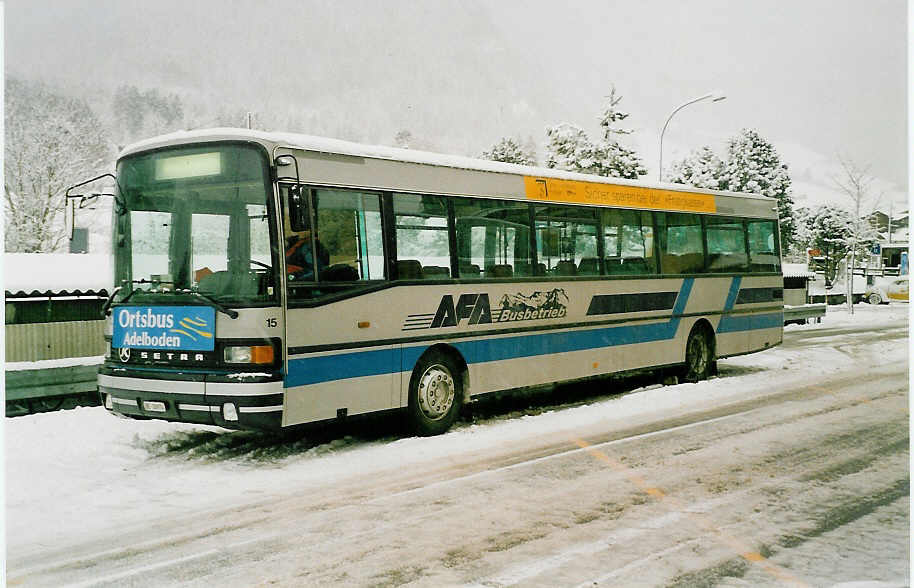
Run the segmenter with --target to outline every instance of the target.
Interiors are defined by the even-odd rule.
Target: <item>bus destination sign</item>
[[[178,306],[127,306],[116,308],[114,313],[112,347],[122,348],[201,351],[212,351],[214,347],[215,310],[209,307],[197,306],[186,307]]]

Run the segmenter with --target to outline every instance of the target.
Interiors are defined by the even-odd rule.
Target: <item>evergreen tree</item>
[[[636,179],[647,173],[641,159],[634,150],[629,149],[619,142],[619,137],[633,133],[631,129],[624,129],[616,126],[629,117],[629,113],[619,110],[618,105],[622,98],[616,95],[616,88],[612,86],[600,120],[600,125],[603,130],[603,143],[597,147],[605,154],[603,164],[607,172],[600,175],[604,175],[629,179]]]
[[[795,233],[795,220],[793,210],[793,199],[791,191],[791,181],[786,164],[782,163],[773,145],[762,137],[754,129],[743,129],[738,135],[728,141],[728,153],[720,189],[759,194],[776,199],[780,224],[782,250],[786,252],[793,245]]]
[[[111,168],[111,155],[107,139],[96,115],[85,101],[67,97],[42,84],[7,77],[5,89],[5,203],[5,251],[10,252],[55,252],[63,249],[68,237],[65,220],[65,191],[67,187]]]
[[[503,138],[488,151],[484,151],[481,155],[482,158],[495,161],[525,165],[536,165],[535,153],[529,150],[529,145],[527,148],[521,147],[518,141],[512,138]]]
[[[603,139],[608,142],[612,141],[614,135],[626,135],[632,133],[632,129],[622,129],[615,126],[629,117],[629,113],[619,110],[617,107],[622,98],[621,95],[617,97],[615,87],[611,86],[610,94],[607,98],[600,121],[600,125],[603,130]]]
[[[700,188],[717,190],[722,189],[722,185],[725,166],[723,162],[709,147],[706,146],[692,153],[681,161],[674,163],[667,175],[668,181],[675,183],[688,184]]]
[[[621,99],[612,87],[600,119],[600,125],[603,131],[602,140],[596,143],[592,142],[583,130],[576,126],[566,123],[547,128],[547,166],[579,172],[604,176],[637,179],[648,172],[635,151],[624,146],[619,142],[618,137],[632,133],[630,129],[620,129],[617,125],[628,118],[629,114],[620,110],[618,106]]]
[[[562,123],[555,126],[547,128],[546,163],[547,167],[582,173],[604,175],[603,161],[606,155],[593,144],[582,129],[569,123]]]
[[[696,187],[759,194],[776,199],[780,224],[782,252],[786,253],[793,248],[796,238],[797,222],[793,209],[793,197],[791,191],[791,181],[786,164],[782,163],[773,145],[752,129],[743,129],[739,134],[728,141],[727,156],[725,160],[719,160],[709,147],[705,147],[673,165],[668,177],[672,182],[692,185]]]
[[[835,278],[839,264],[847,256],[851,249],[852,225],[852,217],[847,211],[839,207],[822,205],[812,209],[801,209],[797,217],[805,226],[801,233],[806,233],[811,239],[807,246],[821,251],[825,261],[824,271],[827,284],[832,284]]]
[[[412,133],[408,130],[404,129],[397,132],[394,138],[394,146],[405,149],[409,149],[412,142],[413,142],[413,138]]]

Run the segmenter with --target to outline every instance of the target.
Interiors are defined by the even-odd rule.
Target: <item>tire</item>
[[[687,340],[685,356],[685,365],[683,369],[683,379],[688,382],[696,382],[707,379],[711,373],[714,362],[714,354],[710,337],[706,329],[700,326],[696,326],[692,329]]]
[[[880,294],[875,292],[870,294],[867,298],[867,302],[872,305],[878,305],[882,304],[882,298]]]
[[[410,381],[408,411],[408,419],[411,430],[418,435],[423,436],[437,435],[446,432],[457,419],[463,399],[463,386],[461,372],[452,358],[439,352],[431,352],[422,357],[415,367]]]

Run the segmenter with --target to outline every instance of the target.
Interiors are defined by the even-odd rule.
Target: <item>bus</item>
[[[166,135],[126,147],[117,159],[112,219],[115,291],[107,306],[107,353],[98,375],[100,397],[107,410],[127,417],[160,419],[243,429],[271,430],[389,410],[402,411],[417,435],[440,434],[454,423],[462,406],[487,394],[654,368],[674,370],[688,382],[708,378],[720,358],[763,350],[782,342],[783,294],[776,201],[761,196],[632,181],[291,134],[235,129],[208,129]]]

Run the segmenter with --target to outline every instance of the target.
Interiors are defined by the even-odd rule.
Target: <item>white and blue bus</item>
[[[708,377],[719,358],[766,349],[782,341],[783,295],[775,201],[759,196],[659,185],[297,135],[233,129],[213,129],[166,135],[125,148],[117,163],[114,223],[115,293],[110,301],[109,352],[98,376],[103,405],[119,415],[254,429],[274,429],[386,410],[404,410],[417,434],[437,434],[450,428],[462,405],[484,394],[650,368],[672,368],[690,382]]]

